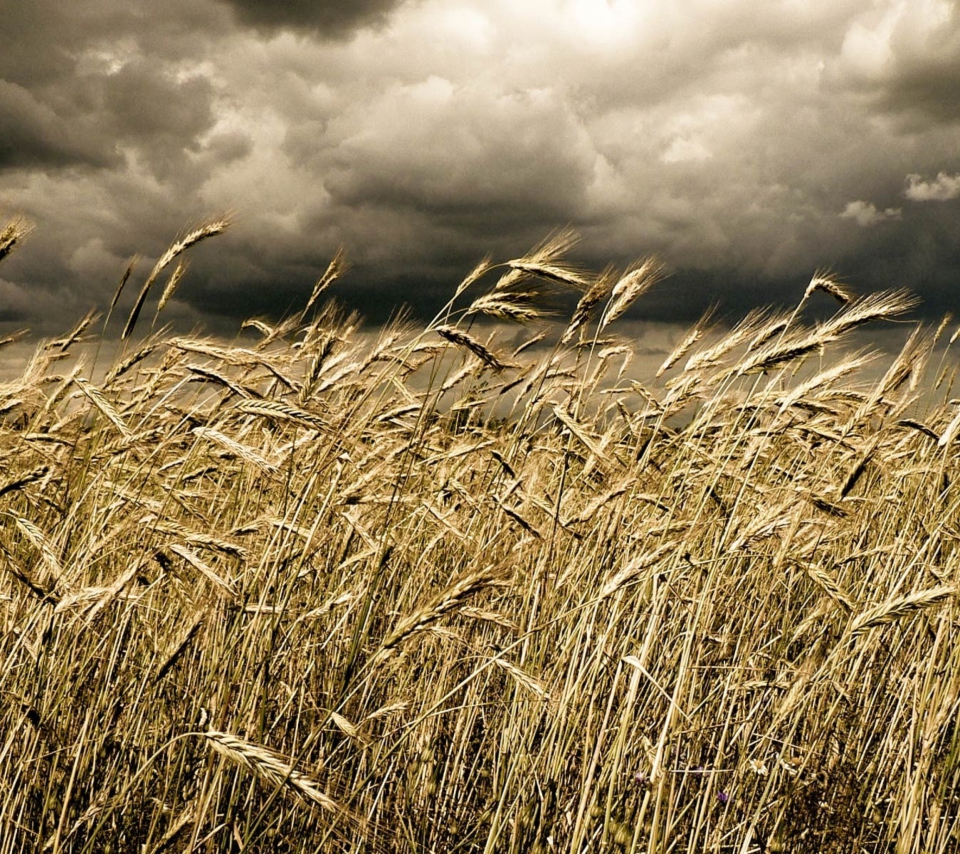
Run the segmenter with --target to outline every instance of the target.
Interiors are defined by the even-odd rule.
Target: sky
[[[175,323],[228,332],[250,315],[276,317],[300,307],[339,245],[354,265],[334,293],[377,323],[406,303],[417,316],[430,316],[483,255],[502,262],[521,255],[555,229],[571,225],[582,236],[573,259],[593,269],[657,254],[671,274],[635,307],[635,318],[688,322],[714,301],[735,316],[754,304],[795,304],[816,268],[830,268],[861,292],[905,285],[920,294],[926,316],[960,310],[960,3],[937,0],[273,0],[83,0],[0,0],[0,220],[22,214],[35,226],[21,247],[0,265],[0,334],[23,325],[45,336],[60,333],[93,305],[105,310],[132,255],[143,255],[120,307],[127,310],[151,265],[173,240],[210,219],[229,213],[232,227],[188,252],[189,267],[164,315]]]

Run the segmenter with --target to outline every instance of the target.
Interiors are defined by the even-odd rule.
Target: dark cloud
[[[140,155],[156,177],[161,179],[184,168],[185,155],[199,152],[202,147],[200,138],[214,126],[213,102],[214,93],[212,83],[203,76],[188,76],[178,80],[175,71],[158,66],[143,57],[129,62],[102,81],[102,110],[107,130],[120,146],[127,146]]]
[[[0,79],[23,86],[42,85],[60,80],[73,69],[74,63],[63,41],[50,39],[58,33],[56,9],[46,0],[40,0],[27,4],[12,0],[0,0],[0,18],[3,22],[3,43],[0,52]],[[62,8],[63,17],[72,24],[74,3]],[[63,27],[65,34],[71,32],[68,25]]]
[[[197,4],[175,0],[161,13],[144,3],[128,4],[107,0],[65,5],[47,0],[37,0],[29,4],[0,2],[0,17],[4,22],[4,45],[0,55],[0,170],[84,168],[119,170],[132,153],[150,168],[176,173],[199,145],[198,137],[211,128],[214,91],[210,80],[197,70],[202,63],[196,59],[218,17],[196,11]]]
[[[320,3],[313,0],[286,0],[282,3],[271,0],[219,0],[230,6],[243,24],[267,31],[286,29],[305,31],[329,38],[339,38],[350,34],[361,27],[384,24],[391,12],[401,4],[404,0],[324,0]]]
[[[871,227],[886,221],[901,219],[903,209],[890,207],[880,211],[873,203],[857,200],[847,204],[846,208],[839,216],[845,219],[852,219],[862,227]]]
[[[104,110],[111,118],[116,131],[122,139],[149,140],[159,137],[170,137],[189,145],[212,124],[211,96],[212,88],[210,81],[201,77],[187,78],[178,82],[170,73],[158,68],[146,59],[137,59],[127,63],[103,80]]]
[[[514,229],[519,222],[545,222],[579,217],[584,211],[586,188],[592,174],[595,152],[583,126],[561,97],[549,92],[498,94],[455,85],[433,77],[422,84],[387,93],[381,100],[332,123],[326,137],[334,146],[324,173],[324,187],[334,202],[344,206],[373,205],[415,210],[443,220],[483,216]]]
[[[58,114],[55,109],[18,84],[0,80],[0,171],[15,168],[31,168],[61,167],[82,164],[104,167],[117,163],[114,153],[100,136],[88,117],[70,117]]]
[[[21,323],[30,317],[34,305],[28,293],[21,287],[0,277],[0,323]]]

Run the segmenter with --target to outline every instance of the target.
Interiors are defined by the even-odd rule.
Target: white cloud
[[[907,185],[904,194],[907,198],[913,201],[945,201],[960,197],[960,174],[950,175],[941,171],[933,181],[925,181],[920,174],[911,174],[907,176]]]
[[[672,140],[661,158],[664,163],[675,163],[689,161],[702,161],[710,159],[713,155],[707,147],[699,141],[681,137],[677,137]]]
[[[873,9],[864,11],[848,24],[839,54],[828,63],[827,79],[843,88],[867,97],[871,103],[892,115],[911,117],[912,121],[949,118],[956,119],[960,113],[960,92],[955,84],[960,68],[960,6],[953,0],[886,0],[873,3]]]
[[[870,227],[889,220],[897,220],[901,218],[902,210],[898,208],[887,208],[883,210],[878,209],[874,204],[864,201],[859,200],[848,203],[845,209],[839,216],[842,218],[855,220],[860,227]]]

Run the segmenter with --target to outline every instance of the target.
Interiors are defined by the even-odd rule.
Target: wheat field
[[[957,602],[960,520],[951,327],[909,327],[895,355],[856,349],[860,328],[904,316],[916,301],[899,290],[859,297],[826,273],[816,275],[791,312],[756,311],[729,329],[698,322],[652,376],[635,377],[632,341],[617,335],[618,320],[662,275],[655,260],[593,274],[567,264],[573,235],[556,234],[522,258],[478,265],[429,324],[398,322],[372,334],[324,294],[346,267],[338,254],[301,311],[276,325],[252,319],[235,342],[173,335],[155,320],[178,287],[189,247],[227,227],[217,220],[179,239],[144,278],[115,356],[98,349],[136,266],[129,268],[104,319],[91,314],[61,339],[40,343],[20,376],[0,386],[0,716],[0,852],[524,852],[951,852],[960,849],[960,609]],[[13,220],[0,235],[0,259],[21,241],[25,225]],[[546,312],[558,289],[578,301],[566,319]],[[837,313],[815,323],[807,309],[833,302]],[[160,291],[152,332],[143,312]]]

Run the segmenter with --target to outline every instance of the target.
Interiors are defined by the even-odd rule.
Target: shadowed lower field
[[[760,852],[951,852],[960,845],[957,714],[959,702],[957,411],[948,398],[946,330],[917,330],[897,357],[851,354],[843,341],[864,323],[900,315],[912,301],[898,292],[856,299],[827,277],[816,277],[793,315],[754,314],[718,338],[699,324],[666,363],[661,378],[629,379],[630,342],[616,339],[616,319],[658,276],[655,263],[593,277],[562,264],[564,234],[519,260],[478,268],[442,316],[422,329],[394,327],[372,339],[334,308],[316,306],[276,327],[254,323],[259,340],[243,346],[163,335],[128,344],[109,366],[70,357],[87,328],[39,349],[21,377],[0,387],[0,619],[0,852]],[[537,347],[505,349],[475,322],[482,313],[554,330]],[[542,327],[542,286],[576,288],[581,300],[572,320]],[[804,323],[805,304],[836,297],[840,312],[818,326]]]

